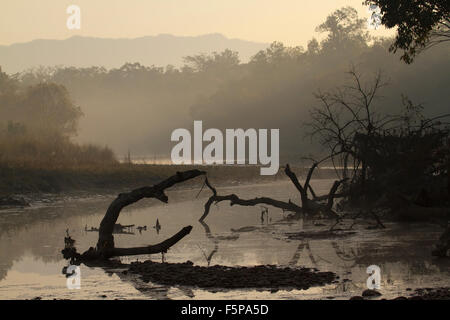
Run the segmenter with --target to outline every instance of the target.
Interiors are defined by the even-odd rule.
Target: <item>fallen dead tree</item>
[[[216,189],[212,186],[206,176],[205,179],[205,185],[210,189],[213,194],[205,203],[203,215],[199,219],[200,222],[204,221],[208,215],[212,204],[216,204],[223,201],[229,201],[231,206],[235,205],[246,206],[269,205],[287,212],[292,212],[296,214],[316,214],[320,212],[326,214],[339,220],[339,215],[333,210],[334,198],[343,196],[335,194],[339,187],[346,179],[335,181],[328,195],[317,197],[310,184],[311,179],[314,171],[320,162],[314,162],[314,163],[309,170],[303,186],[299,181],[295,173],[290,168],[289,164],[287,164],[284,171],[300,194],[301,205],[296,204],[290,200],[287,202],[274,199],[267,197],[259,197],[251,199],[242,199],[235,194],[223,195],[219,195]],[[309,200],[308,194],[308,189],[314,198]],[[325,200],[325,204],[321,203]]]
[[[123,208],[145,198],[155,198],[167,204],[168,200],[165,190],[175,185],[205,174],[205,185],[214,193],[205,204],[205,211],[200,219],[201,223],[209,214],[211,205],[223,201],[230,201],[230,205],[252,206],[261,205],[268,205],[298,214],[323,212],[331,215],[339,219],[339,215],[333,211],[333,200],[340,185],[344,180],[336,181],[326,196],[317,197],[310,185],[310,179],[319,162],[315,162],[309,170],[305,183],[302,185],[293,171],[286,165],[285,172],[299,192],[302,205],[302,207],[289,200],[288,202],[276,200],[268,197],[263,197],[246,200],[240,198],[234,194],[221,196],[209,182],[204,171],[194,170],[179,172],[156,185],[139,188],[126,193],[119,194],[109,206],[100,224],[98,241],[95,248],[91,247],[80,255],[74,246],[74,242],[69,235],[65,238],[66,247],[63,251],[64,256],[75,261],[87,261],[104,260],[116,256],[124,256],[146,254],[163,253],[191,232],[193,226],[187,226],[171,237],[160,243],[143,247],[119,248],[115,246],[113,235],[118,217]],[[312,194],[313,199],[309,199],[307,190]],[[326,204],[320,203],[326,199]]]
[[[115,248],[113,232],[115,225],[122,209],[125,207],[145,198],[155,198],[167,204],[168,198],[164,191],[174,185],[207,174],[203,171],[197,170],[188,170],[190,171],[180,172],[153,186],[148,186],[136,189],[126,193],[120,193],[108,208],[100,224],[98,241],[96,247],[91,247],[82,254],[77,253],[75,247],[73,246],[74,242],[69,235],[65,238],[66,247],[63,251],[64,257],[77,261],[105,260],[111,257],[122,256],[161,253],[165,252],[192,231],[192,226],[187,226],[171,237],[160,243],[143,247],[125,248]]]

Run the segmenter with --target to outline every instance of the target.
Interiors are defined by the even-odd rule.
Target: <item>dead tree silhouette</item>
[[[82,254],[77,253],[69,236],[65,238],[66,248],[62,251],[65,257],[80,261],[93,260],[104,260],[116,256],[124,256],[145,254],[164,253],[172,246],[185,237],[192,230],[192,226],[187,226],[171,237],[160,243],[143,247],[123,248],[119,248],[115,247],[113,232],[120,213],[123,208],[145,198],[155,198],[167,204],[168,198],[164,191],[175,185],[195,178],[207,173],[199,170],[191,170],[183,172],[178,172],[174,175],[153,186],[148,186],[136,189],[126,193],[119,194],[116,198],[109,206],[100,224],[98,241],[96,247],[91,247]]]

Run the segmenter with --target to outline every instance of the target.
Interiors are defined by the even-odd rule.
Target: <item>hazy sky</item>
[[[221,33],[228,37],[263,42],[281,41],[288,45],[304,45],[314,34],[314,28],[323,21],[334,10],[343,6],[350,5],[358,9],[361,17],[369,17],[368,8],[362,5],[363,0],[216,0],[0,0],[0,44],[4,45],[36,39],[63,39],[75,35],[114,38],[131,38],[164,33],[193,36],[210,33]],[[81,30],[69,30],[66,26],[67,15],[66,8],[73,3],[81,7]],[[387,34],[385,30],[372,31],[377,35]]]

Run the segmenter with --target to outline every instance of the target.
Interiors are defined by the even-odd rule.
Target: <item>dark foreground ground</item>
[[[282,268],[272,265],[263,265],[251,267],[229,267],[217,265],[206,267],[193,265],[190,261],[183,263],[158,263],[150,261],[143,262],[135,262],[130,265],[129,272],[137,274],[141,276],[144,282],[150,282],[166,285],[174,285],[195,286],[201,288],[214,289],[253,288],[261,288],[276,292],[279,288],[296,289],[305,290],[312,286],[322,286],[330,283],[336,279],[336,275],[331,272],[320,272],[316,269],[304,268]]]
[[[409,288],[406,290],[410,293],[405,296],[400,296],[391,300],[450,300],[450,287],[442,287],[440,288],[419,288],[413,290]],[[372,290],[366,290],[362,292],[362,296],[355,296],[349,299],[352,300],[364,300],[371,299],[374,297],[378,297],[381,295],[377,292]],[[380,300],[385,300],[384,298]]]

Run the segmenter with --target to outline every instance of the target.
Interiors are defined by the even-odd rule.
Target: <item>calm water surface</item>
[[[331,222],[304,220],[289,221],[281,210],[270,208],[268,221],[261,222],[261,209],[257,207],[231,207],[225,202],[213,207],[206,220],[207,226],[197,222],[203,211],[203,206],[210,192],[205,190],[196,198],[200,186],[194,189],[168,191],[169,204],[162,204],[153,199],[147,199],[124,209],[118,221],[123,225],[147,226],[147,230],[140,233],[135,227],[130,234],[116,234],[115,241],[117,246],[126,247],[155,244],[169,237],[188,224],[194,227],[190,235],[174,246],[165,256],[166,262],[183,262],[190,260],[198,265],[208,265],[249,266],[263,264],[274,264],[282,266],[314,267],[324,271],[333,271],[339,275],[339,282],[322,287],[314,287],[307,290],[283,290],[273,293],[268,290],[237,290],[213,292],[191,287],[170,287],[149,283],[143,283],[137,276],[123,275],[120,270],[109,270],[81,266],[81,290],[68,290],[62,270],[67,264],[60,253],[64,245],[64,236],[67,228],[75,240],[78,251],[82,252],[96,243],[98,232],[85,232],[85,227],[98,227],[108,205],[116,196],[94,196],[88,199],[62,198],[57,202],[36,204],[29,208],[0,211],[0,299],[28,299],[39,297],[46,299],[273,299],[322,299],[327,298],[344,299],[360,294],[366,287],[366,268],[373,263],[381,267],[381,289],[384,299],[408,294],[407,288],[450,286],[450,263],[446,260],[434,259],[430,254],[432,246],[442,231],[439,227],[424,223],[401,225],[387,222],[385,230],[366,230],[367,224],[357,225],[353,235],[328,239],[313,238],[300,240],[289,240],[286,234],[303,231],[320,231],[330,227],[314,225]],[[289,182],[282,181],[271,184],[246,185],[218,189],[220,194],[235,193],[244,198],[268,196],[282,200],[297,200],[298,194]],[[312,182],[318,194],[328,193],[332,180],[316,180]],[[161,261],[161,254],[121,258],[124,263],[139,260]],[[154,227],[157,218],[162,227],[158,235]]]

